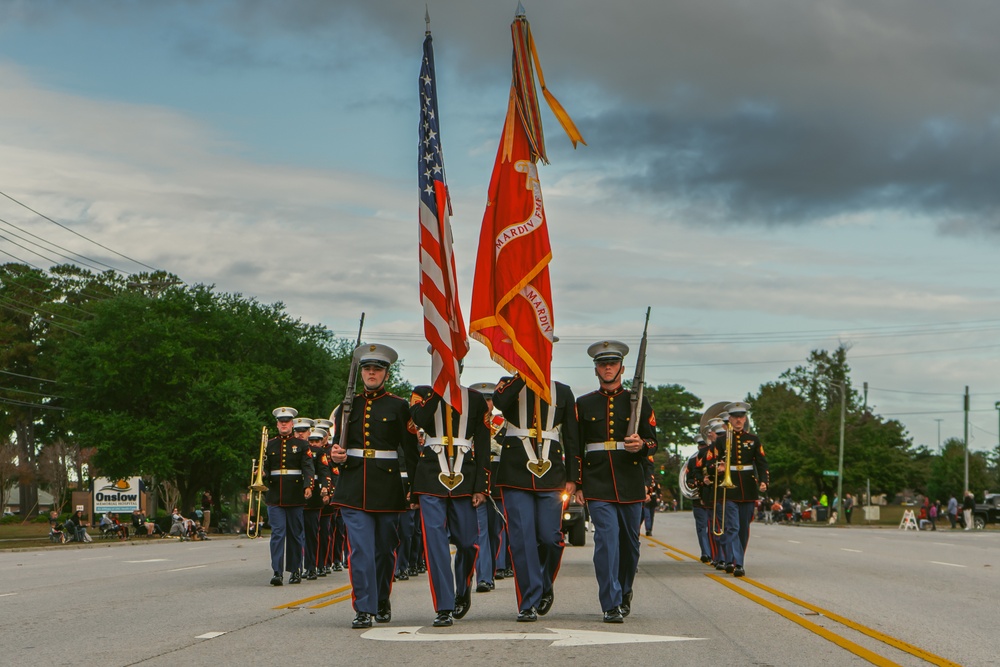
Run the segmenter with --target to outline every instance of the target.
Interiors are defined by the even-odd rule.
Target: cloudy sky
[[[867,381],[876,412],[903,420],[918,445],[963,435],[962,394],[967,384],[972,394],[970,445],[988,450],[998,443],[1000,283],[1000,69],[1000,4],[990,0],[884,2],[767,0],[669,1],[539,0],[525,3],[548,85],[576,121],[589,145],[574,150],[548,111],[543,111],[551,164],[540,169],[554,255],[551,267],[557,344],[554,374],[582,394],[595,384],[585,346],[607,336],[637,345],[646,305],[653,306],[647,379],[654,384],[680,383],[709,403],[742,397],[805,359],[810,350],[848,342],[855,386]],[[79,3],[9,0],[0,2],[0,191],[128,257],[175,273],[185,280],[285,304],[292,314],[352,338],[361,312],[367,312],[367,337],[399,348],[410,381],[425,382],[429,374],[417,287],[417,76],[424,32],[424,3],[410,0],[245,0]],[[435,43],[443,148],[452,195],[460,291],[467,316],[480,223],[510,85],[510,25],[517,2],[429,1]],[[13,226],[129,272],[143,268],[90,244],[0,197],[0,262],[15,256],[46,268],[53,262],[12,244]],[[494,381],[502,372],[473,341],[465,379]]]

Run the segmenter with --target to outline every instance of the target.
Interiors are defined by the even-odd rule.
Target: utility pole
[[[998,450],[1000,450],[1000,401],[995,402],[995,408],[998,412]]]
[[[839,384],[841,399],[840,424],[839,441],[838,464],[837,499],[837,507],[838,517],[837,522],[846,521],[846,517],[842,517],[843,512],[840,509],[843,504],[842,488],[843,472],[844,439],[845,423],[846,401],[846,387],[844,381]]]
[[[969,387],[965,385],[964,404],[964,441],[965,445],[964,468],[964,487],[963,492],[969,490],[969,442],[968,438],[969,426],[969,412],[970,406],[969,391]]]
[[[937,446],[938,454],[941,455],[941,422],[944,420],[941,418],[937,418],[933,421],[937,421]]]

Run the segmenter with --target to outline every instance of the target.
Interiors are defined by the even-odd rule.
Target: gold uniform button
[[[367,421],[364,425],[365,428],[369,428],[370,426],[370,425]]]
[[[614,420],[610,420],[609,423],[609,425],[614,425]]]

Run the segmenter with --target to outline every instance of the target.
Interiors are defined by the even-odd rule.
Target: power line
[[[5,308],[13,312],[30,317],[38,317],[50,325],[74,334],[79,336],[83,335],[74,330],[59,324],[50,319],[46,318],[35,312],[24,311],[13,307],[2,302],[0,302],[0,307]]]
[[[0,397],[0,403],[2,403],[24,407],[43,409],[63,411],[68,410],[66,408],[29,402],[19,401],[11,399],[7,399]]]
[[[0,374],[23,378],[28,379],[45,382],[55,383],[59,384],[58,380],[53,380],[15,373],[10,371],[6,371],[0,370]]]
[[[109,269],[123,273],[125,272],[105,264],[97,260],[91,259],[55,244],[24,230],[1,218],[0,223],[2,223],[20,230],[30,235],[40,239],[51,245],[76,255],[84,261],[75,260],[68,255],[59,252],[53,251],[57,255],[71,262],[79,262],[97,271],[101,271],[101,268],[90,262],[95,262],[99,264],[103,264]],[[13,232],[7,232],[26,242],[49,251],[51,251],[40,244]],[[6,238],[1,236],[0,238]]]
[[[64,397],[33,392],[26,390],[9,387],[0,387],[0,392],[13,391],[15,392],[27,394],[44,398],[57,399],[63,399]]]
[[[134,263],[156,272],[160,270],[140,261],[132,258],[110,248],[81,234],[43,214],[0,190],[0,194],[4,197],[63,229],[95,245],[116,255]]]
[[[30,310],[37,310],[43,313],[45,313],[54,317],[60,317],[74,324],[81,324],[82,321],[47,310],[39,306],[22,302],[12,297],[12,296],[0,294],[0,297]]]

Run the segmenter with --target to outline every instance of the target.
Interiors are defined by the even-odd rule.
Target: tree
[[[747,397],[753,406],[754,423],[767,453],[772,488],[792,490],[797,497],[807,497],[815,493],[835,494],[836,477],[824,476],[823,471],[838,469],[841,391],[845,392],[844,492],[861,490],[870,481],[873,493],[894,492],[905,487],[923,484],[910,439],[901,423],[883,418],[864,408],[851,384],[846,345],[842,345],[833,351],[814,350],[805,364],[783,372],[778,382],[763,385],[757,395]]]
[[[678,456],[679,446],[692,443],[697,434],[703,405],[701,399],[687,391],[683,386],[676,384],[669,384],[646,388],[643,393],[652,406],[656,421],[656,431],[659,448],[653,458],[654,473],[663,487],[665,496],[674,496],[673,492],[682,462]],[[658,475],[662,468],[663,475]]]
[[[953,494],[960,500],[964,495],[965,467],[965,449],[964,440],[957,438],[949,438],[944,442],[940,455],[934,457],[930,467],[930,474],[927,485],[928,495],[933,499],[942,499],[946,501]],[[989,486],[991,481],[986,453],[982,452],[969,452],[969,487],[981,500],[983,491],[994,487]]]
[[[163,279],[164,287],[152,293],[126,291],[108,299],[87,304],[94,317],[78,325],[82,336],[67,341],[59,357],[59,379],[66,386],[71,408],[68,420],[81,446],[97,448],[92,464],[106,477],[125,477],[137,474],[176,484],[183,508],[190,508],[200,490],[211,489],[216,498],[247,485],[251,459],[257,455],[261,425],[271,423],[270,409],[280,405],[294,405],[303,415],[326,416],[343,395],[349,356],[328,330],[289,318],[281,304],[265,305],[238,295],[216,293],[211,286],[185,287]]]

